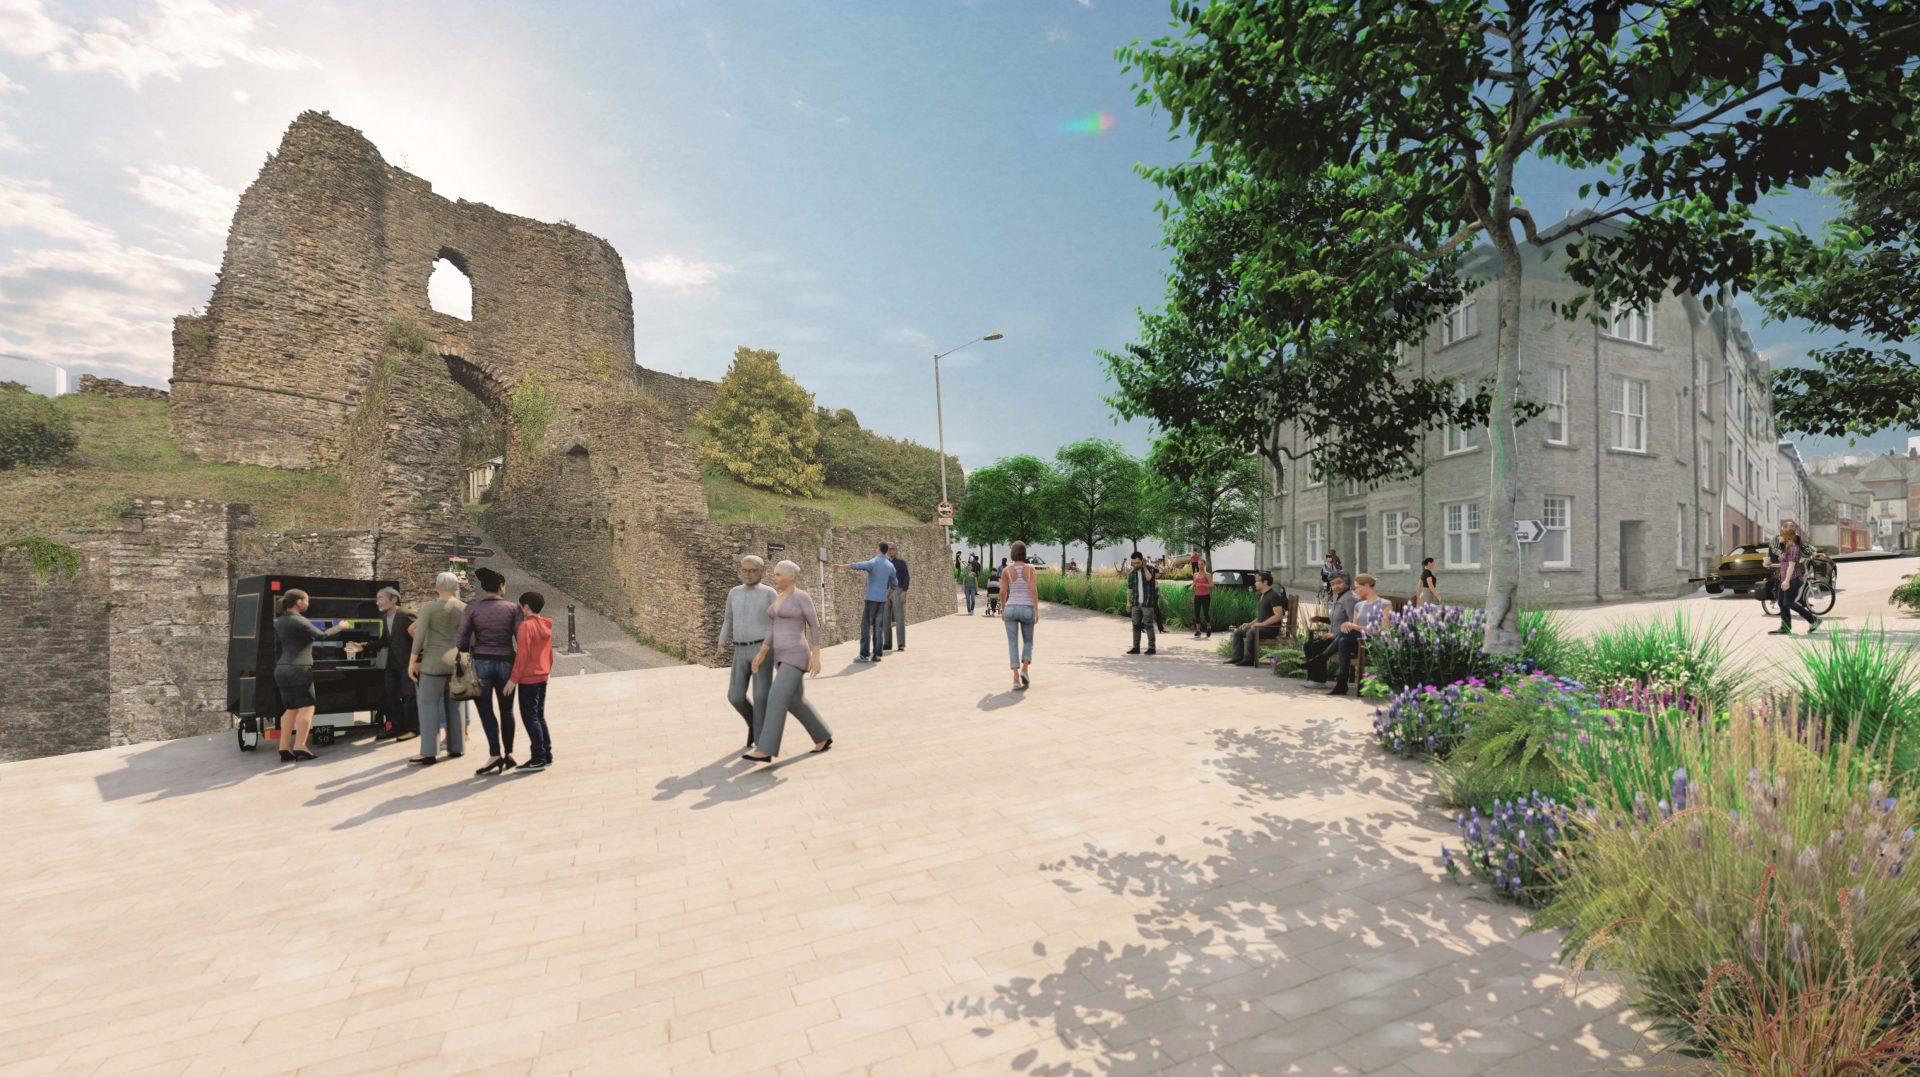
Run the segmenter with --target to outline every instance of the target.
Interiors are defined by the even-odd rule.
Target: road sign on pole
[[[1422,528],[1422,522],[1419,516],[1408,514],[1401,519],[1400,528],[1403,535],[1407,537],[1414,537],[1420,535]]]
[[[943,524],[951,524],[954,517],[954,506],[948,501],[943,500],[937,506],[936,510],[937,520]]]
[[[1544,537],[1545,529],[1541,521],[1537,520],[1517,520],[1514,524],[1514,532],[1516,540],[1523,544],[1537,543]]]

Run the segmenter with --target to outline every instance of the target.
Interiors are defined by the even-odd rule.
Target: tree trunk
[[[1498,654],[1519,654],[1522,642],[1518,626],[1517,596],[1521,566],[1514,528],[1518,510],[1517,435],[1514,420],[1514,403],[1518,393],[1519,323],[1522,307],[1523,255],[1507,227],[1490,229],[1490,238],[1498,254],[1501,268],[1498,314],[1497,363],[1489,427],[1491,520],[1484,538],[1488,570],[1488,591],[1486,605],[1485,650]]]

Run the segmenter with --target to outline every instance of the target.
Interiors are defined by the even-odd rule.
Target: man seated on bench
[[[1336,615],[1333,650],[1338,655],[1338,667],[1334,686],[1328,695],[1348,695],[1352,666],[1365,640],[1376,638],[1388,628],[1391,622],[1391,601],[1378,596],[1375,591],[1375,579],[1371,574],[1362,572],[1354,578],[1354,589],[1357,599],[1352,605],[1352,614],[1343,623]]]
[[[1283,587],[1274,587],[1271,572],[1263,571],[1256,574],[1255,586],[1259,596],[1255,621],[1234,627],[1231,632],[1232,654],[1227,660],[1231,664],[1250,666],[1257,665],[1260,640],[1277,637],[1287,609],[1287,593]]]

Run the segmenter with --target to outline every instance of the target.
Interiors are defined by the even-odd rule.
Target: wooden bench
[[[1354,679],[1356,683],[1367,668],[1367,649],[1363,641],[1356,649],[1352,666]],[[1318,628],[1324,628],[1328,634],[1332,635],[1332,626],[1328,617],[1315,614],[1309,620],[1309,633]],[[1411,600],[1400,596],[1379,595],[1390,601],[1392,614],[1397,617]],[[1297,596],[1289,601],[1297,608]]]

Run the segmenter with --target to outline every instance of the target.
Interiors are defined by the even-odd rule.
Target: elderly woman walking
[[[772,630],[751,664],[756,673],[764,662],[771,660],[777,663],[773,683],[757,739],[757,750],[744,753],[741,758],[754,762],[769,762],[778,755],[787,714],[796,716],[814,741],[813,755],[829,750],[834,742],[830,730],[804,697],[804,676],[818,676],[821,670],[818,617],[810,595],[796,587],[800,567],[792,561],[782,560],[772,570],[772,584],[777,594],[771,609]]]
[[[281,598],[279,615],[273,623],[279,650],[273,676],[284,710],[279,725],[280,759],[284,762],[316,758],[307,748],[316,703],[312,685],[312,645],[316,640],[336,635],[351,626],[344,619],[323,632],[303,615],[309,604],[309,597],[303,590],[291,589]]]
[[[408,760],[413,764],[430,765],[436,762],[441,728],[446,728],[449,759],[464,755],[464,725],[456,702],[448,697],[448,686],[455,667],[456,639],[466,605],[458,597],[460,581],[452,572],[441,572],[434,583],[438,598],[419,607],[408,674],[417,683],[421,754]]]

